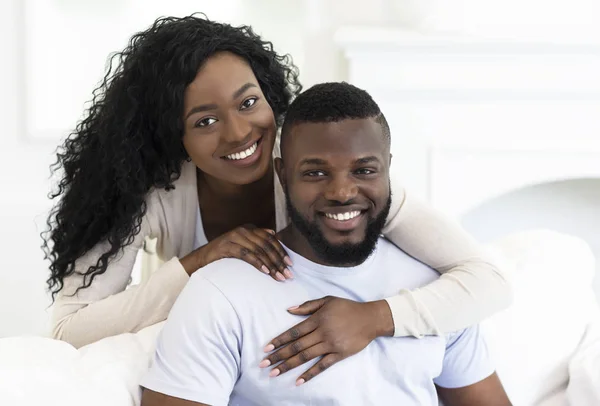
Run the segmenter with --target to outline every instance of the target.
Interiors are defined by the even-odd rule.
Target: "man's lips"
[[[347,207],[342,208],[338,208],[330,210],[324,212],[320,212],[323,223],[329,228],[339,231],[349,231],[355,229],[364,219],[366,210],[357,208]]]

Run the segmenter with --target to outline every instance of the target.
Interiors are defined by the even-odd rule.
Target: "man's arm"
[[[464,387],[454,388],[445,388],[437,386],[438,393],[445,406],[510,406],[512,405],[496,373],[493,374],[479,382]],[[179,404],[172,404],[172,406],[176,406]]]
[[[170,396],[157,392],[152,391],[144,388],[142,395],[141,406],[210,406],[203,403],[199,403]]]
[[[226,406],[240,372],[241,323],[236,312],[228,298],[209,280],[199,272],[192,276],[175,303],[157,342],[153,365],[140,384],[145,390],[142,397],[142,406],[166,405],[164,406],[195,405]],[[208,266],[221,266],[218,261]]]
[[[452,334],[447,343],[441,374],[434,380],[440,397],[446,406],[507,406],[511,404],[496,373],[493,364],[490,359],[487,346],[479,326],[473,326],[462,331]]]

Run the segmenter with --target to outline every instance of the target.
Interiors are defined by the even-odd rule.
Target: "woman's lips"
[[[233,159],[226,157],[222,158],[223,160],[232,165],[239,167],[247,167],[252,165],[258,161],[262,154],[263,142],[262,143],[263,138],[260,138],[257,142],[253,153],[250,155],[240,159]],[[249,149],[253,147],[251,146]]]

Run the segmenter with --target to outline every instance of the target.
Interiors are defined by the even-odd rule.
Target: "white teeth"
[[[360,211],[354,211],[350,212],[336,214],[332,214],[326,213],[325,216],[332,219],[340,221],[346,221],[356,217],[360,215]]]
[[[257,142],[256,142],[249,148],[248,149],[238,153],[231,154],[226,156],[227,159],[236,160],[244,159],[250,156],[256,151],[257,147]]]

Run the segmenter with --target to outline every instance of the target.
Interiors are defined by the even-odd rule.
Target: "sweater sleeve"
[[[402,290],[395,296],[386,299],[390,307],[395,327],[394,337],[409,336],[440,335],[460,330],[477,323],[496,312],[508,307],[512,300],[512,290],[504,274],[491,260],[480,245],[462,228],[458,222],[445,216],[425,203],[407,195],[403,188],[392,188],[393,202],[383,234],[406,253],[441,273],[441,277],[427,285],[413,290]]]
[[[52,310],[52,337],[69,343],[78,348],[106,337],[129,332],[135,332],[166,319],[177,297],[189,279],[177,256],[161,265],[146,281],[126,289],[138,253],[147,235],[151,235],[148,214],[142,223],[141,231],[135,238],[132,244],[125,247],[117,257],[111,260],[105,273],[96,276],[90,286],[75,293],[83,283],[83,274],[108,248],[107,243],[101,243],[77,261],[75,272],[64,279],[64,287],[58,294]]]

